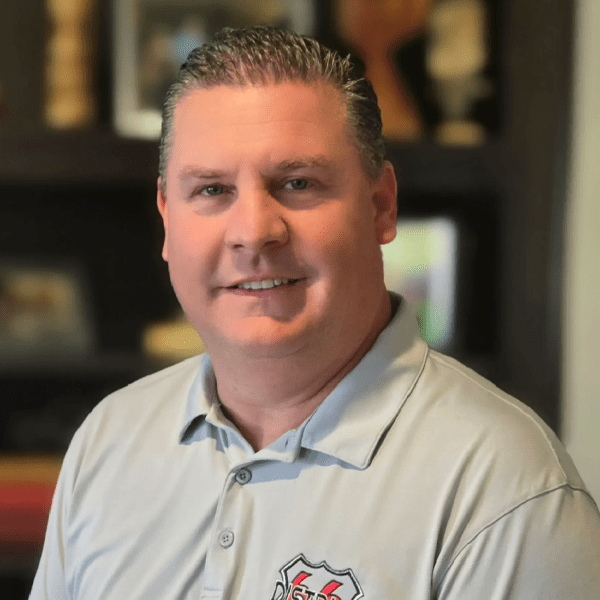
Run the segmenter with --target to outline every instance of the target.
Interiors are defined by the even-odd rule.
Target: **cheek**
[[[176,251],[191,244],[197,237],[198,224],[196,219],[191,215],[183,211],[173,209],[169,215],[169,228],[168,233],[169,247]]]
[[[295,228],[295,236],[297,245],[302,248],[301,252],[309,263],[313,262],[322,270],[335,270],[347,262],[349,251],[352,245],[352,231],[355,225],[350,214],[335,207],[327,211],[322,211],[318,214],[312,215],[310,220],[306,219]]]
[[[170,224],[167,239],[168,260],[171,273],[179,278],[194,274],[204,277],[216,263],[218,251],[214,224],[210,225],[193,215],[183,214],[170,215]]]
[[[364,276],[364,272],[372,267],[380,254],[379,246],[371,215],[362,210],[332,210],[328,215],[323,215],[313,224],[310,251],[315,261],[319,264],[321,271],[326,272],[329,278],[349,283],[354,274]]]

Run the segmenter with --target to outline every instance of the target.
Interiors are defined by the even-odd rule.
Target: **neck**
[[[236,426],[255,451],[264,448],[292,429],[298,428],[318,407],[346,375],[352,371],[374,344],[379,334],[387,325],[391,317],[391,305],[387,291],[366,332],[336,355],[328,344],[314,344],[290,356],[271,358],[249,358],[239,353],[211,354],[217,381],[218,391],[224,413]],[[333,357],[329,362],[323,357]]]

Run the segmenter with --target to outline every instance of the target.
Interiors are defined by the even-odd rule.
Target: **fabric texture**
[[[196,357],[137,381],[100,402],[77,432],[66,454],[52,508],[44,549],[30,598],[34,600],[181,600],[185,599],[264,600],[353,600],[364,599],[425,600],[594,600],[600,597],[600,514],[560,441],[531,410],[457,362],[429,349],[418,333],[415,316],[404,301],[392,321],[380,335],[372,349],[303,425],[266,448],[256,453],[219,410],[210,356]]]

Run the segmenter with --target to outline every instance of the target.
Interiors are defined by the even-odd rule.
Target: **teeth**
[[[250,282],[242,284],[239,287],[246,290],[251,290],[268,289],[286,284],[290,281],[286,279],[280,279],[272,280],[268,279],[260,282]]]

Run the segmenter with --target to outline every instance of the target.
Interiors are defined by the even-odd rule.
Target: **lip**
[[[258,276],[236,280],[231,284],[223,287],[228,290],[243,289],[238,287],[244,284],[258,283],[267,280],[275,281],[276,280],[284,280],[297,282],[305,278],[300,277],[295,277],[287,275],[265,275],[263,276]],[[276,289],[275,287],[270,289]],[[259,290],[253,290],[256,291],[261,291]]]
[[[292,289],[307,279],[305,278],[277,276],[271,277],[259,277],[243,279],[229,286],[222,288],[224,291],[237,294],[264,295],[279,293]],[[245,289],[239,286],[243,284],[250,283],[261,282],[266,280],[286,280],[291,283],[279,286],[263,289]]]

